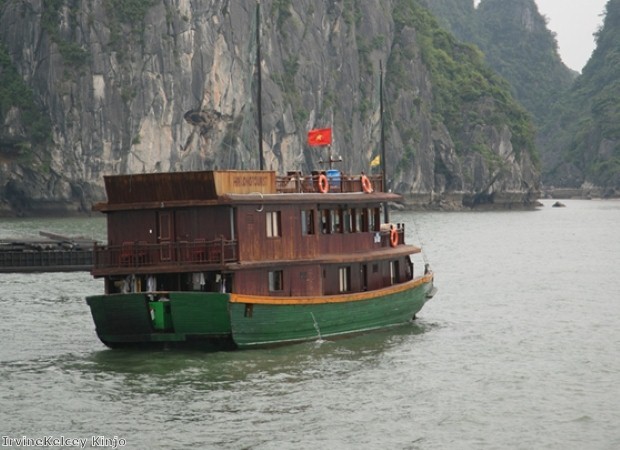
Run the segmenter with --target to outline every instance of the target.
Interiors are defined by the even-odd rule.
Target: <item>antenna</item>
[[[383,92],[383,73],[382,60],[379,61],[380,67],[380,121],[381,143],[381,167],[384,189],[385,192],[387,188],[387,174],[386,167],[385,144],[384,121]],[[383,206],[384,212],[384,223],[389,223],[388,205],[385,202]]]
[[[257,49],[256,56],[257,78],[257,104],[259,151],[259,169],[264,171],[263,142],[262,111],[262,83],[261,62],[260,29],[260,0],[256,0],[256,37]]]

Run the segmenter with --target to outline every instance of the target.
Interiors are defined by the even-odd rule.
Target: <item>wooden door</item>
[[[361,267],[361,291],[367,291],[368,289],[368,268],[367,264],[362,264]]]
[[[173,232],[172,228],[173,224],[172,219],[172,212],[168,211],[158,212],[158,242],[160,245],[160,261],[170,261],[172,258],[172,238]]]

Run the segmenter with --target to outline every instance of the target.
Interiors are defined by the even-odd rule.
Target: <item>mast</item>
[[[257,109],[258,121],[259,167],[260,171],[264,170],[263,143],[262,111],[262,83],[261,62],[260,29],[260,0],[256,0],[256,42],[257,48],[256,57],[257,79]]]
[[[382,62],[380,59],[380,122],[381,144],[381,169],[384,188],[386,191],[387,185],[386,159],[385,154],[385,142],[384,123],[383,90],[383,73]],[[389,223],[388,205],[385,203],[383,204],[384,214],[384,223]]]

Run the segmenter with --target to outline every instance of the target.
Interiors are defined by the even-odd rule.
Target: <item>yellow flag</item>
[[[380,165],[381,164],[381,160],[380,155],[377,155],[370,163],[370,167],[375,167]]]

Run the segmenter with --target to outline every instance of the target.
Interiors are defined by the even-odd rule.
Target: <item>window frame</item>
[[[268,272],[268,289],[270,293],[276,293],[284,291],[284,281],[283,270],[274,270]]]
[[[339,268],[339,292],[344,293],[351,292],[351,266],[344,266]]]
[[[310,236],[316,234],[315,225],[315,209],[302,209],[300,213],[301,219],[301,232],[302,236]]]
[[[266,218],[266,238],[280,238],[282,234],[281,233],[281,211],[267,211],[265,216]]]

